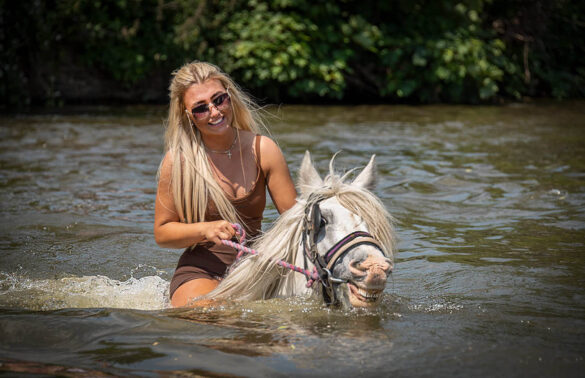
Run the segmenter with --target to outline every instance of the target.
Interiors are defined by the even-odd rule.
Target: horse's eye
[[[329,223],[327,221],[325,218],[321,217],[321,219],[320,223],[319,228],[322,228]]]

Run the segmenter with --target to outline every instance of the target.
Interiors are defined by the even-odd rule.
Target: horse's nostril
[[[349,265],[350,265],[350,269],[355,270],[361,272],[365,272],[368,268],[363,266],[362,264],[363,260],[359,259],[355,259],[357,260],[352,260]]]

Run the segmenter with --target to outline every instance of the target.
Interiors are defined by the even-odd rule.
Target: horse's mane
[[[386,256],[392,259],[395,243],[392,224],[393,220],[380,200],[370,191],[357,185],[346,182],[351,171],[342,176],[335,173],[331,162],[330,171],[320,187],[308,186],[300,188],[302,193],[294,206],[282,214],[268,230],[255,240],[253,247],[260,253],[256,255],[249,255],[232,266],[226,276],[215,290],[208,294],[207,298],[228,298],[242,300],[251,300],[266,299],[278,296],[286,296],[300,294],[294,272],[276,265],[275,261],[284,260],[293,264],[297,261],[297,253],[302,253],[301,242],[303,231],[303,219],[305,215],[305,208],[316,201],[330,198],[335,196],[340,204],[363,219],[373,237],[381,242]]]

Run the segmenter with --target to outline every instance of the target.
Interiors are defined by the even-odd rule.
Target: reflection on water
[[[379,178],[377,193],[398,221],[399,251],[396,269],[378,310],[347,312],[325,308],[310,299],[299,298],[243,303],[220,303],[213,307],[187,310],[168,309],[168,283],[181,251],[158,248],[152,238],[152,225],[157,167],[161,159],[164,109],[154,107],[67,109],[60,113],[2,117],[0,125],[0,371],[71,375],[181,374],[254,376],[395,374],[423,376],[482,375],[578,375],[584,367],[585,341],[585,120],[582,102],[481,107],[433,106],[282,107],[271,117],[272,129],[295,175],[304,151],[309,148],[321,173],[326,173],[331,156],[342,149],[335,162],[338,169],[345,170],[364,165],[372,153],[377,155]],[[269,203],[264,227],[276,218],[276,211]]]

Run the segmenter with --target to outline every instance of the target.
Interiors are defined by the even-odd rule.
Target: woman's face
[[[185,93],[183,97],[183,102],[189,114],[188,115],[202,135],[221,135],[230,130],[233,119],[233,113],[229,97],[221,96],[227,93],[223,85],[217,79],[211,79],[199,84],[193,84]],[[192,113],[195,108],[195,114]]]

